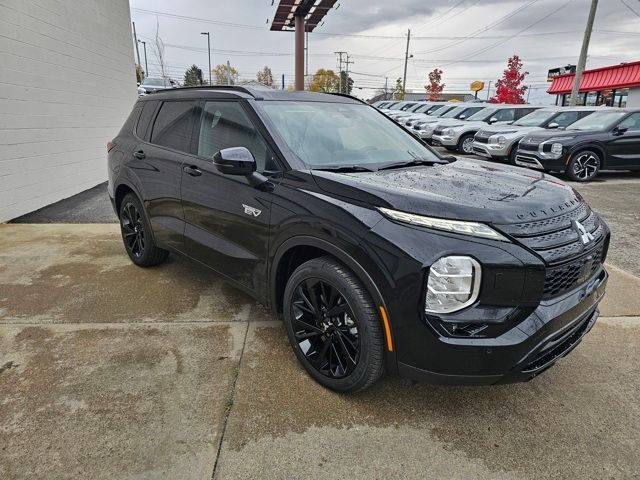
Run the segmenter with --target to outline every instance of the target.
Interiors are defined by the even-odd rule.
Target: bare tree
[[[162,78],[166,78],[166,69],[164,53],[165,51],[165,47],[163,41],[159,35],[159,20],[157,19],[156,31],[153,48],[154,54],[157,60],[158,64],[160,68]]]

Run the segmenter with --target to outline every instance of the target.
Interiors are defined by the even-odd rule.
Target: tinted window
[[[571,124],[577,121],[580,117],[581,112],[577,111],[568,111],[560,113],[552,119],[551,123],[556,123],[562,128],[566,127]]]
[[[635,132],[640,131],[640,113],[634,113],[621,122],[619,125],[620,128],[625,128],[629,131]]]
[[[157,116],[154,124],[151,139],[152,143],[185,152],[190,152],[190,145],[193,120],[194,102],[186,101],[171,101],[163,103]]]
[[[495,118],[498,122],[515,120],[514,119],[515,115],[515,110],[517,109],[499,109],[489,118]]]
[[[138,122],[136,130],[136,135],[143,140],[148,141],[149,137],[150,129],[150,125],[157,106],[158,101],[146,101],[143,108],[142,113]]]
[[[538,109],[532,108],[522,108],[520,109],[514,109],[514,117],[515,119],[519,119],[530,114],[534,112]]]
[[[265,142],[244,111],[239,103],[230,101],[226,102],[220,101],[206,102],[201,121],[197,153],[202,156],[210,158],[220,150],[232,147],[246,147],[253,155],[257,164],[257,170],[262,171],[275,169],[274,164],[265,162],[268,154]]]
[[[142,109],[142,105],[140,103],[136,103],[132,111],[126,120],[121,129],[120,134],[129,134],[133,131],[139,116]]]

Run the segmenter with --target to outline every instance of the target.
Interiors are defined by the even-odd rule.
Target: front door
[[[633,113],[618,124],[618,128],[627,129],[622,133],[612,133],[610,138],[607,143],[608,159],[607,166],[613,168],[621,169],[632,168],[640,168],[640,113]]]
[[[181,192],[186,224],[184,233],[186,253],[259,295],[263,295],[266,282],[269,233],[272,193],[251,186],[245,177],[221,174],[213,165],[212,158],[221,149],[233,147],[246,147],[253,155],[256,160],[258,171],[272,170],[274,160],[264,139],[256,129],[240,101],[232,100],[203,101],[199,123],[199,128],[195,129],[192,149],[195,154],[192,158],[185,159]]]

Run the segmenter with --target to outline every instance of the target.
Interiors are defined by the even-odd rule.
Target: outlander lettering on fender
[[[119,218],[125,250],[135,265],[147,267],[162,263],[171,251],[207,266],[281,315],[293,355],[316,382],[341,393],[366,389],[385,372],[434,383],[484,385],[531,380],[575,348],[594,325],[608,278],[604,266],[611,235],[606,224],[573,188],[540,172],[503,165],[492,165],[440,156],[421,140],[373,108],[349,96],[218,86],[166,90],[141,97],[118,135],[108,143],[109,194]],[[530,107],[488,107],[483,116],[489,123],[508,121]]]

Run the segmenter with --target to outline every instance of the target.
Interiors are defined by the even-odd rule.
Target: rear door
[[[131,166],[135,175],[139,179],[146,211],[151,223],[155,239],[160,245],[167,246],[182,250],[184,223],[184,216],[181,202],[180,191],[183,157],[189,152],[195,112],[196,101],[175,100],[177,101],[147,102],[143,111],[139,122],[140,130],[137,134],[141,140],[133,153],[134,158]]]
[[[200,113],[192,147],[195,155],[183,164],[182,198],[185,215],[185,247],[187,254],[230,278],[250,290],[263,296],[266,283],[268,244],[272,193],[251,186],[245,177],[221,174],[213,165],[212,158],[221,149],[233,147],[247,147],[257,161],[257,171],[267,173],[276,169],[275,161],[265,139],[256,128],[251,111],[238,100],[213,100],[200,103]]]
[[[627,117],[618,124],[618,128],[626,128],[625,132],[621,134],[612,134],[606,144],[608,156],[607,165],[609,167],[622,169],[629,168],[640,168],[640,112],[634,113]]]

